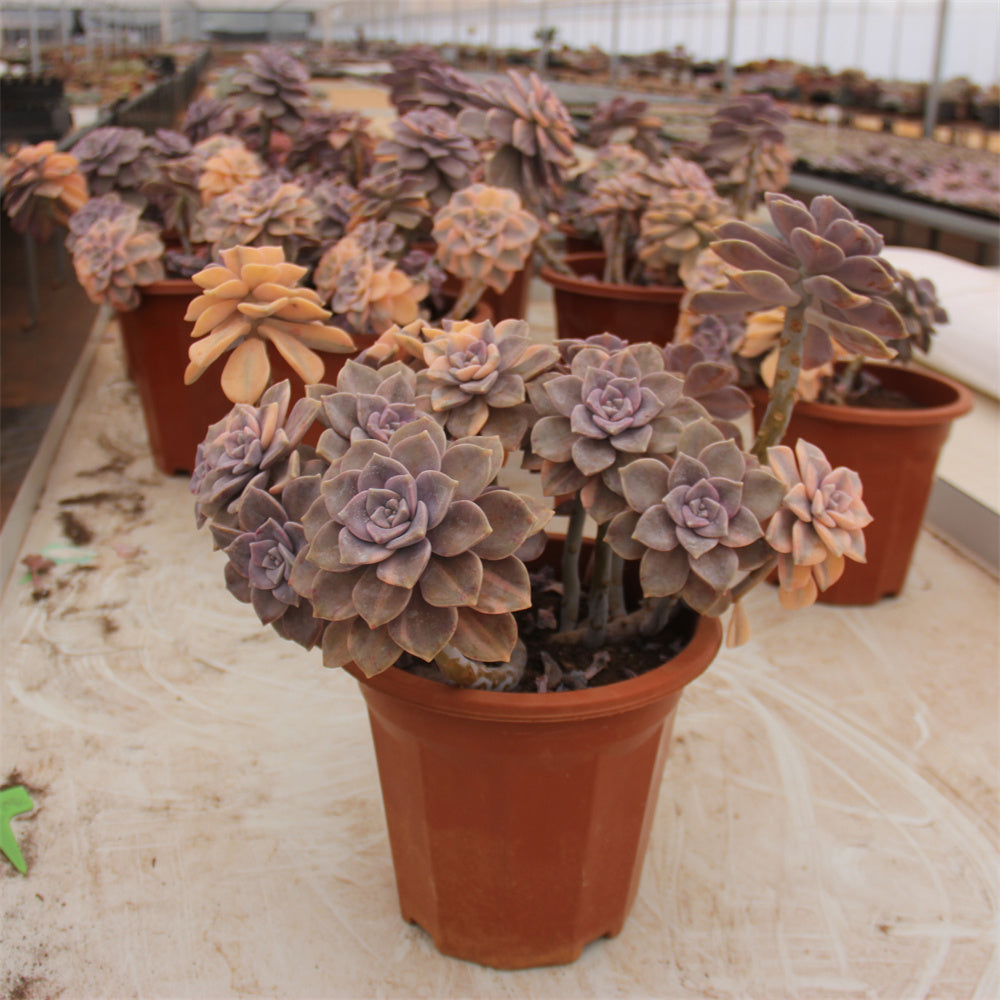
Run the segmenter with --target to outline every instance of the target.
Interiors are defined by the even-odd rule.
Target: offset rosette
[[[124,311],[135,309],[140,303],[140,288],[164,278],[165,272],[162,259],[165,249],[156,226],[141,219],[139,206],[123,204],[111,194],[101,199],[102,207],[85,215],[91,222],[86,228],[72,226],[71,235],[73,262],[78,281],[93,302],[109,304],[117,310]]]
[[[798,440],[794,452],[787,446],[771,447],[768,452],[769,465],[786,490],[781,506],[767,527],[767,541],[778,553],[779,597],[784,607],[794,609],[810,606],[816,599],[819,591],[825,590],[841,577],[847,560],[865,562],[865,542],[863,530],[873,519],[862,500],[862,484],[857,473],[844,467],[832,469],[822,450],[806,441]]]
[[[410,278],[388,254],[389,248],[381,238],[380,230],[393,228],[389,223],[366,222],[347,234],[324,253],[315,270],[313,279],[322,300],[328,302],[338,322],[343,322],[355,335],[378,336],[393,324],[406,324],[418,319],[420,303],[428,292],[428,284]]]
[[[296,286],[308,269],[285,260],[281,247],[237,247],[221,251],[222,264],[213,264],[192,276],[195,283],[204,290],[189,306],[184,319],[195,322],[191,337],[201,338],[189,348],[190,362],[185,372],[185,384],[193,384],[224,352],[233,351],[222,373],[221,388],[232,402],[255,403],[267,387],[271,370],[266,346],[269,341],[306,384],[320,383],[326,366],[316,350],[344,353],[354,349],[353,341],[345,331],[322,323],[330,315],[314,290]]]
[[[426,342],[415,341],[403,331],[396,331],[395,339],[408,354],[421,353],[427,367],[417,374],[417,390],[430,396],[432,410],[441,415],[449,435],[456,438],[477,434],[499,436],[505,451],[519,448],[530,423],[526,386],[557,363],[558,353],[554,346],[531,342],[526,321],[510,319],[499,323],[459,321],[450,323],[440,330],[424,328],[421,333]]]
[[[37,239],[44,240],[50,237],[55,224],[65,225],[73,213],[82,208],[88,199],[87,182],[74,155],[57,151],[54,141],[47,141],[35,145],[23,146],[4,164],[2,178],[2,203],[16,232],[28,233]]]
[[[779,480],[705,419],[687,425],[678,442],[676,458],[669,464],[652,458],[640,458],[621,470],[621,482],[627,507],[610,522],[606,537],[613,550],[625,559],[640,559],[640,580],[646,597],[678,596],[699,613],[720,615],[732,601],[730,591],[745,573],[764,564],[769,556],[763,527],[779,506],[783,492]]]
[[[221,420],[209,427],[206,438],[199,446],[190,488],[196,499],[196,517],[199,528],[209,519],[216,523],[231,523],[237,511],[243,491],[254,486],[260,489],[280,489],[284,482],[299,471],[297,449],[320,409],[320,401],[309,398],[298,399],[289,414],[291,394],[290,383],[286,379],[268,389],[261,398],[259,407],[239,403]]]
[[[524,268],[540,231],[539,223],[532,214],[522,208],[521,200],[515,192],[483,184],[475,184],[453,194],[447,204],[438,211],[434,218],[433,235],[437,245],[437,258],[446,270],[465,281],[481,282],[501,293],[510,285],[515,273]]]
[[[212,526],[217,547],[223,548],[230,559],[224,570],[228,589],[240,601],[251,604],[263,625],[272,625],[278,634],[311,650],[320,640],[326,623],[314,617],[311,603],[296,592],[289,581],[295,560],[306,545],[305,533],[300,520],[319,494],[320,476],[315,474],[297,478],[282,490],[279,499],[255,487],[248,488],[243,496],[235,527]]]
[[[265,175],[240,185],[206,203],[197,215],[198,223],[202,228],[205,241],[212,244],[214,253],[237,245],[281,246],[288,258],[294,259],[302,247],[315,241],[320,219],[318,207],[298,183],[283,181],[278,175]]]
[[[619,473],[622,466],[643,455],[664,455],[674,452],[680,427],[677,410],[704,412],[696,402],[682,398],[682,379],[666,371],[662,350],[651,344],[638,344],[610,353],[592,345],[579,350],[571,358],[570,373],[541,379],[531,387],[531,398],[540,417],[531,431],[531,449],[542,461],[542,488],[546,495],[556,496],[579,492],[587,511],[600,525],[624,507]]]
[[[435,210],[446,204],[454,191],[467,187],[471,182],[473,173],[482,164],[482,156],[470,138],[460,131],[453,118],[439,109],[434,108],[408,112],[391,124],[391,137],[376,146],[376,157],[387,164],[395,164],[404,175],[418,178],[421,190],[426,194]],[[376,174],[382,169],[381,161],[376,167]]]
[[[457,118],[458,128],[475,139],[495,143],[498,147],[486,166],[486,178],[488,182],[519,191],[527,203],[533,206],[545,206],[557,199],[562,190],[565,171],[575,162],[573,146],[576,131],[566,107],[551,88],[534,71],[524,75],[509,70],[507,75],[492,78],[484,83],[474,96],[479,106],[462,110]]]
[[[290,584],[311,601],[317,615],[329,621],[323,640],[324,663],[332,668],[353,661],[371,675],[390,667],[404,651],[428,662],[447,648],[479,662],[507,662],[514,648],[518,630],[512,613],[530,606],[530,586],[526,567],[514,553],[545,523],[534,502],[491,485],[504,460],[500,440],[483,436],[450,442],[434,419],[425,416],[399,427],[386,442],[370,439],[356,442],[324,475],[320,496],[303,519],[308,546],[296,561]]]
[[[835,343],[851,354],[880,359],[891,358],[895,353],[889,342],[907,335],[903,321],[888,299],[896,284],[895,268],[880,256],[884,243],[876,230],[856,220],[850,211],[830,196],[816,196],[809,206],[783,195],[770,193],[764,196],[778,234],[776,238],[740,221],[727,222],[716,230],[720,239],[711,245],[717,256],[740,270],[732,275],[727,289],[699,291],[692,297],[691,308],[700,313],[747,313],[783,306],[801,311],[804,333],[801,366],[813,369],[833,359]]]
[[[387,443],[394,432],[404,425],[431,411],[430,398],[425,394],[418,394],[416,373],[400,360],[376,369],[349,359],[338,374],[336,387],[314,385],[308,392],[320,400],[322,407],[319,418],[326,427],[318,442],[317,451],[326,461],[333,462],[342,456],[353,442],[370,439]]]

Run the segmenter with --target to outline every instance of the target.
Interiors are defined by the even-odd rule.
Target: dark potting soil
[[[697,615],[679,601],[665,627],[652,636],[635,635],[604,641],[597,650],[583,642],[569,643],[552,641],[557,631],[563,587],[552,569],[547,567],[532,575],[532,608],[515,613],[520,637],[528,650],[528,660],[517,692],[561,691],[608,685],[638,676],[661,665],[679,654],[691,640],[697,623]],[[395,666],[426,676],[436,675],[437,671],[428,672],[427,664],[404,653]],[[580,613],[586,614],[585,601]]]

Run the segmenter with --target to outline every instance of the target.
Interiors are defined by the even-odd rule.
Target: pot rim
[[[657,303],[676,303],[685,295],[686,289],[683,285],[671,286],[643,286],[605,282],[600,280],[588,281],[578,277],[570,277],[559,272],[548,265],[543,265],[539,273],[541,278],[555,289],[583,296],[607,299],[621,299]],[[604,253],[600,251],[583,251],[565,254],[565,261],[571,268],[574,262],[580,263],[604,258]]]
[[[450,716],[504,722],[532,723],[604,717],[643,707],[680,690],[706,670],[718,653],[722,639],[722,627],[718,617],[698,616],[695,630],[686,647],[676,656],[662,665],[634,678],[594,688],[562,692],[500,692],[458,688],[392,668],[368,678],[356,664],[350,662],[344,668],[361,684],[388,696],[419,704],[426,710]]]
[[[874,426],[911,427],[927,426],[948,423],[965,415],[972,409],[974,398],[969,388],[949,377],[935,371],[903,365],[885,364],[871,364],[866,367],[881,369],[899,375],[903,383],[911,380],[936,383],[946,387],[953,392],[955,398],[944,404],[927,406],[921,405],[913,409],[888,409],[805,401],[796,402],[794,410],[795,414],[838,423],[848,423]]]
[[[201,290],[197,284],[191,278],[164,278],[139,287],[141,295],[174,295],[172,296],[198,294]]]

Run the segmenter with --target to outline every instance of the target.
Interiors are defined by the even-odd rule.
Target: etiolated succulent
[[[281,246],[288,258],[294,259],[303,245],[314,242],[319,218],[317,206],[299,184],[282,181],[277,175],[266,175],[242,185],[208,202],[197,215],[206,241],[212,244],[214,253],[233,246]]]
[[[162,260],[164,246],[156,226],[140,219],[140,208],[119,202],[120,207],[86,216],[91,220],[89,227],[72,233],[72,251],[74,267],[78,281],[91,300],[96,303],[107,303],[117,310],[125,311],[137,308],[141,299],[140,288],[166,277]]]
[[[322,322],[331,314],[323,308],[315,290],[297,286],[308,269],[287,261],[280,247],[239,247],[221,251],[221,264],[213,264],[192,277],[203,292],[189,304],[185,319],[196,322],[191,337],[199,338],[189,349],[190,362],[185,372],[185,382],[190,385],[227,351],[233,351],[222,372],[221,385],[227,397],[234,402],[255,403],[267,387],[271,373],[266,344],[271,343],[306,384],[321,382],[325,367],[317,351],[348,352],[355,347],[347,332]]]
[[[3,171],[3,206],[15,231],[32,235],[36,239],[45,240],[50,237],[56,224],[65,225],[72,214],[83,206],[88,198],[87,184],[76,159],[71,153],[58,152],[54,142],[48,141],[34,145],[22,146],[6,164]]]
[[[674,451],[681,425],[673,409],[681,403],[686,414],[699,404],[682,400],[682,379],[666,371],[663,352],[651,344],[636,344],[611,353],[591,345],[573,354],[569,373],[536,380],[529,389],[538,418],[531,430],[531,450],[542,460],[541,483],[545,495],[556,496],[578,492],[589,514],[601,525],[625,507],[621,492],[620,469],[642,455],[668,455]]]
[[[806,368],[816,367],[834,358],[834,342],[850,353],[883,360],[895,354],[888,342],[907,335],[902,320],[887,298],[895,283],[895,270],[880,255],[884,245],[881,236],[869,226],[856,220],[850,211],[830,196],[816,196],[809,206],[783,195],[769,193],[765,199],[778,234],[774,237],[741,221],[725,222],[717,231],[719,239],[711,245],[717,255],[740,270],[731,277],[729,289],[695,293],[690,306],[698,312],[743,313],[784,306],[795,309],[804,329],[801,365]]]
[[[229,101],[237,111],[254,111],[269,123],[289,134],[293,134],[307,115],[310,100],[308,90],[309,72],[301,62],[279,47],[268,46],[244,56],[244,65],[234,75]]]
[[[340,458],[353,443],[360,440],[371,439],[387,443],[392,434],[404,424],[416,419],[422,414],[432,414],[430,397],[417,391],[416,371],[400,361],[375,369],[348,358],[338,375],[336,386],[310,386],[309,394],[319,399],[322,405],[319,418],[326,427],[317,444],[317,453],[330,463]]]
[[[478,323],[465,321],[448,322],[442,330],[424,328],[421,341],[406,343],[407,333],[398,330],[394,336],[413,354],[421,351],[426,368],[417,374],[418,391],[429,395],[432,410],[443,416],[445,427],[452,438],[474,435],[496,435],[507,451],[518,448],[529,426],[526,386],[556,363],[558,354],[554,346],[532,342],[525,321],[509,319],[494,325],[489,320]]]
[[[206,437],[198,447],[194,471],[190,483],[190,491],[195,497],[196,520],[199,528],[210,520],[213,530],[220,526],[233,528],[245,490],[252,487],[280,493],[286,484],[302,472],[301,458],[297,449],[320,409],[320,401],[308,397],[300,398],[290,410],[291,388],[287,379],[267,389],[256,406],[239,403],[222,419],[209,427]]]
[[[540,208],[554,203],[561,193],[565,172],[574,162],[573,142],[576,132],[566,108],[551,88],[532,72],[525,76],[509,70],[507,75],[489,79],[480,87],[488,107],[468,107],[460,113],[457,120],[459,128],[474,139],[494,143],[498,146],[487,162],[485,178],[487,182],[516,190],[528,206]]]
[[[354,334],[367,336],[378,335],[393,324],[407,324],[418,318],[420,303],[428,292],[428,286],[415,281],[384,253],[379,243],[376,223],[369,222],[348,233],[323,254],[314,273],[313,280],[322,300],[329,302],[337,322],[342,323]]]
[[[458,127],[453,118],[438,109],[410,111],[391,124],[391,137],[378,144],[375,151],[379,162],[374,170],[376,174],[385,166],[398,169],[403,175],[417,177],[421,188],[434,210],[446,204],[454,192],[468,186],[472,182],[474,173],[482,162],[482,157],[475,145]]]
[[[844,570],[846,560],[865,562],[865,542],[863,530],[873,520],[862,499],[862,484],[856,472],[843,467],[832,469],[822,450],[800,439],[793,450],[783,445],[769,448],[768,456],[770,467],[783,485],[785,495],[767,530],[767,542],[778,554],[779,597],[783,606],[793,610],[813,604],[819,591],[825,590],[839,579]]]
[[[314,616],[311,604],[291,587],[289,579],[296,558],[306,545],[301,519],[319,494],[320,474],[298,477],[282,490],[279,499],[255,487],[248,487],[240,505],[235,528],[213,527],[217,547],[223,548],[228,558],[225,575],[228,590],[241,602],[251,604],[262,624],[271,625],[280,636],[310,649],[320,642],[326,623]]]
[[[764,526],[777,510],[784,491],[777,477],[744,452],[707,420],[698,420],[685,427],[678,441],[674,459],[669,463],[653,458],[639,458],[621,470],[622,491],[627,507],[610,522],[606,537],[613,550],[625,559],[640,559],[640,580],[646,597],[678,596],[698,612],[719,615],[732,602],[731,590],[744,574],[763,565],[772,554],[764,539]]]
[[[78,161],[80,170],[87,179],[87,185],[91,194],[98,196],[114,191],[129,200],[143,201],[141,190],[150,173],[146,155],[146,139],[141,129],[117,126],[103,126],[90,131],[74,144],[71,151]]]
[[[716,110],[710,124],[708,140],[698,153],[720,193],[732,199],[742,219],[761,201],[765,192],[780,192],[788,182],[793,156],[785,144],[785,129],[790,117],[768,94],[744,94]]]
[[[536,506],[510,491],[491,488],[505,454],[497,440],[486,436],[450,442],[436,421],[427,416],[402,425],[386,442],[370,439],[358,441],[324,474],[321,495],[303,518],[308,546],[298,558],[290,580],[295,590],[311,600],[316,615],[328,621],[323,640],[324,664],[333,668],[354,661],[370,676],[390,667],[404,651],[427,662],[445,651],[483,662],[507,662],[518,638],[514,613],[531,605],[528,571],[515,553],[540,524]]]
[[[434,217],[433,235],[437,245],[437,259],[446,270],[465,281],[480,282],[501,293],[508,287],[515,273],[524,268],[541,229],[535,217],[523,208],[516,192],[484,184],[475,184],[452,195],[451,199]]]

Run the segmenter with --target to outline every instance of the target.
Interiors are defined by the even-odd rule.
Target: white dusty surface
[[[1,780],[12,773],[34,789],[35,810],[11,822],[30,865],[26,878],[0,860],[0,989],[22,998],[619,997],[983,998],[1000,997],[997,949],[998,842],[997,582],[925,532],[905,595],[868,609],[817,608],[788,617],[764,587],[751,597],[756,638],[741,650],[726,652],[684,695],[637,904],[622,935],[590,946],[575,966],[503,974],[439,956],[425,934],[399,917],[374,761],[361,695],[351,679],[265,629],[223,589],[221,556],[195,528],[185,480],[160,476],[148,458],[135,394],[123,376],[117,340],[106,334],[22,552],[52,551],[66,558],[49,576],[50,596],[36,599],[17,573],[3,596]],[[83,550],[67,545],[58,515],[70,509],[94,534]]]

